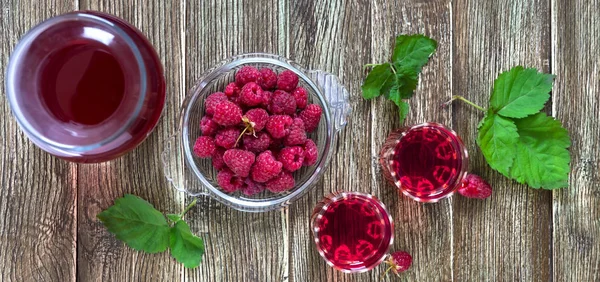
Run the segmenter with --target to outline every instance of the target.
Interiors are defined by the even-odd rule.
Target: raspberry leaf
[[[204,244],[202,239],[192,234],[189,226],[185,221],[181,220],[175,223],[170,232],[170,242],[171,254],[178,262],[183,263],[186,268],[194,268],[199,266],[205,251]]]
[[[397,82],[399,94],[402,99],[408,99],[412,97],[417,86],[418,82],[418,74],[415,70],[405,69],[397,67]]]
[[[402,100],[399,106],[399,110],[400,124],[403,124],[409,112],[410,108],[408,103]]]
[[[477,142],[488,164],[494,169],[505,175],[509,175],[509,170],[516,156],[516,144],[519,139],[519,135],[517,132],[517,127],[513,121],[507,118],[494,114],[490,109],[484,118],[479,129],[477,140]]]
[[[494,83],[494,89],[490,99],[490,107],[494,112],[506,117],[517,118],[522,118],[539,112],[550,97],[549,93],[552,89],[553,75],[538,72],[537,69],[531,68],[526,69],[521,66],[517,66],[506,72],[500,74]]]
[[[362,86],[363,97],[366,99],[371,99],[379,96],[384,93],[380,92],[384,86],[391,87],[388,80],[393,80],[393,76],[391,68],[389,63],[383,63],[385,64],[376,65],[369,73]]]
[[[181,215],[179,214],[166,214],[167,218],[173,222],[177,222],[177,221],[181,220]]]
[[[363,96],[366,99],[371,99],[383,95],[394,102],[399,108],[399,113],[400,121],[403,122],[406,117],[409,108],[407,103],[402,99],[408,99],[412,97],[418,83],[418,77],[422,68],[428,61],[430,56],[435,52],[437,45],[436,41],[423,35],[417,34],[415,35],[399,35],[396,39],[396,44],[394,48],[392,59],[392,63],[376,64],[371,64],[366,66],[374,66],[366,78],[362,86]]]
[[[120,240],[124,242],[130,247],[136,250],[144,251],[150,253],[155,253],[165,251],[169,244],[169,226],[163,214],[158,211],[148,202],[136,196],[127,193],[123,198],[116,199],[114,205],[107,209],[97,215],[98,219],[105,225],[109,232],[113,233]]]
[[[434,40],[421,34],[417,34],[413,35],[400,35],[396,38],[396,42],[392,58],[394,64],[400,67],[396,70],[403,69],[412,71],[418,74],[422,68],[428,61],[429,57],[434,53],[437,47],[437,42]]]
[[[525,183],[534,188],[554,189],[568,187],[568,175],[569,171],[570,155],[567,149],[570,145],[570,141],[567,130],[558,121],[541,112],[540,113],[521,119],[515,121],[519,134],[519,140],[516,146],[517,154],[510,172],[510,177],[521,183]]]

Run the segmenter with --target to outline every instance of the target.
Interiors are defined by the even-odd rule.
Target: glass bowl
[[[343,129],[347,122],[347,118],[351,111],[348,92],[336,76],[322,71],[305,69],[290,60],[276,55],[261,53],[253,53],[235,56],[220,62],[202,76],[188,94],[183,103],[177,130],[166,143],[166,147],[162,155],[165,176],[174,188],[193,196],[209,196],[230,207],[241,211],[254,212],[263,212],[286,207],[314,187],[323,174],[331,158],[337,134]],[[193,148],[196,138],[201,136],[200,121],[204,113],[204,101],[207,96],[215,92],[223,90],[227,84],[233,81],[236,71],[244,66],[252,66],[257,68],[268,67],[279,73],[285,70],[293,71],[299,78],[298,85],[304,87],[309,94],[309,102],[322,106],[323,113],[317,130],[307,136],[317,144],[319,156],[316,164],[293,173],[297,184],[291,189],[281,193],[273,193],[267,190],[252,196],[246,196],[240,192],[230,193],[223,192],[218,186],[216,179],[217,172],[213,167],[210,159],[201,159],[193,155]]]

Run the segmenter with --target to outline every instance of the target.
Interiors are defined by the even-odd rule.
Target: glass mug
[[[387,257],[389,248],[393,243],[393,232],[394,228],[391,216],[381,202],[374,196],[358,192],[337,192],[326,197],[315,206],[311,219],[313,236],[317,249],[320,254],[331,267],[346,273],[357,273],[369,271],[377,266]]]
[[[425,123],[399,129],[391,133],[386,140],[381,151],[379,160],[383,170],[384,177],[393,184],[405,195],[417,201],[424,202],[436,202],[453,194],[462,184],[463,180],[467,174],[468,158],[468,153],[462,141],[454,131],[438,123]]]

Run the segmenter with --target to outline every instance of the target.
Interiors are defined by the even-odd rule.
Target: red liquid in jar
[[[87,125],[95,125],[107,119],[115,112],[122,101],[125,89],[125,76],[119,63],[110,52],[91,42],[78,42],[61,49],[50,56],[41,71],[40,92],[47,107],[56,118],[64,122],[72,122]]]
[[[368,270],[379,264],[386,254],[392,240],[392,224],[389,216],[383,207],[375,200],[362,195],[348,194],[346,199],[342,198],[325,205],[326,210],[320,212],[316,217],[314,223],[316,241],[322,255],[332,266],[343,271],[354,272]]]
[[[442,194],[455,189],[457,181],[461,174],[462,162],[462,155],[457,144],[456,136],[451,132],[443,128],[435,126],[424,126],[409,130],[395,147],[392,161],[391,168],[399,179],[403,189],[410,194],[417,197],[429,198],[435,195]]]
[[[108,14],[97,12],[73,12],[49,19],[37,26],[22,39],[12,55],[7,77],[8,95],[12,109],[23,130],[34,143],[47,152],[64,159],[79,162],[99,162],[114,159],[133,149],[145,139],[156,125],[161,115],[165,101],[165,83],[161,62],[152,46],[140,31],[123,20]]]

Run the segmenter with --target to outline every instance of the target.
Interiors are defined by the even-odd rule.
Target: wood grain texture
[[[331,269],[317,253],[310,230],[311,209],[327,194],[341,190],[369,192],[380,198],[394,217],[396,238],[392,250],[408,250],[414,257],[413,267],[398,280],[407,281],[600,281],[600,175],[598,171],[600,130],[597,126],[600,115],[600,0],[564,1],[560,0],[494,1],[446,0],[361,0],[225,1],[147,0],[54,0],[32,1],[0,0],[0,78],[2,82],[9,56],[20,37],[34,25],[46,18],[76,9],[102,10],[123,18],[139,28],[149,38],[162,59],[167,79],[168,105],[159,124],[152,135],[134,151],[117,160],[100,164],[78,165],[58,160],[35,147],[21,132],[10,111],[4,88],[0,88],[0,188],[0,281],[289,281],[379,281],[382,266],[369,273],[349,275]],[[257,214],[238,212],[205,197],[187,215],[192,231],[204,238],[207,251],[201,266],[193,270],[185,269],[168,254],[146,254],[131,250],[106,231],[95,215],[126,193],[138,194],[165,212],[179,212],[191,199],[171,188],[163,178],[160,156],[165,140],[175,131],[180,104],[198,77],[215,63],[233,55],[255,51],[281,54],[309,68],[327,71],[339,76],[351,95],[353,111],[348,126],[340,134],[330,167],[317,187],[287,210]],[[394,187],[384,181],[376,161],[381,145],[391,130],[399,127],[396,105],[383,99],[368,101],[361,98],[360,86],[365,75],[362,66],[367,63],[378,63],[389,60],[394,37],[401,33],[423,33],[439,41],[438,50],[423,70],[406,125],[430,121],[440,122],[456,130],[470,150],[470,171],[487,178],[495,189],[492,198],[482,201],[453,197],[434,204],[419,204],[399,195]],[[449,110],[437,107],[453,95],[461,95],[485,107],[495,78],[501,72],[519,64],[554,73],[557,77],[547,112],[560,119],[572,134],[570,187],[552,192],[526,188],[490,169],[475,143],[477,123],[484,115],[457,101]]]
[[[453,72],[451,63],[452,19],[450,1],[444,0],[433,1],[376,1],[372,6],[372,63],[379,63],[390,59],[396,36],[400,34],[422,33],[438,41],[438,48],[428,64],[423,69],[415,94],[408,102],[411,108],[405,126],[426,122],[437,122],[453,128],[450,111],[441,109],[440,105],[452,96],[451,81]],[[442,200],[434,204],[419,203],[401,195],[395,186],[388,183],[383,177],[377,165],[374,174],[374,180],[371,184],[374,194],[380,197],[389,208],[395,223],[395,243],[391,250],[405,250],[413,256],[413,267],[401,276],[411,281],[452,281],[452,260],[453,252],[452,245],[453,215],[452,204],[456,197]],[[390,132],[403,126],[399,123],[397,106],[388,99],[372,100],[372,156],[377,157],[382,145]],[[396,277],[390,277],[389,281],[395,281]]]
[[[258,214],[238,212],[211,199],[204,198],[188,217],[192,230],[200,230],[206,245],[206,253],[202,265],[196,269],[183,272],[185,279],[195,281],[287,281],[289,273],[289,232],[287,211],[276,211]],[[237,54],[253,52],[265,52],[287,56],[287,7],[284,2],[273,1],[187,1],[185,9],[185,77],[186,89],[190,89],[201,75],[220,61]]]
[[[75,166],[48,155],[32,144],[21,131],[10,110],[4,86],[0,90],[0,167],[0,185],[2,191],[0,197],[0,281],[75,281],[76,229],[76,211]],[[74,9],[72,1],[59,1],[1,1],[0,34],[0,81],[4,82],[5,70],[11,53],[20,37],[32,27],[44,19]]]
[[[362,65],[369,62],[370,38],[370,1],[293,1],[290,6],[290,23],[297,23],[290,26],[290,57],[310,69],[323,70],[337,75],[350,93],[350,100],[353,111],[347,126],[339,135],[330,165],[321,182],[310,193],[290,207],[291,235],[291,261],[292,281],[368,281],[374,274],[369,273],[353,275],[344,274],[329,267],[316,251],[310,227],[310,219],[314,206],[326,195],[336,191],[357,191],[370,192],[371,174],[371,141],[369,134],[371,127],[370,113],[371,105],[360,97],[360,85],[363,75]]]
[[[553,240],[552,256],[554,281],[600,281],[600,193],[598,189],[600,182],[598,168],[600,157],[598,142],[600,138],[600,130],[598,126],[600,115],[600,42],[598,38],[600,31],[600,1],[552,1],[552,70],[557,76],[553,94],[553,113],[571,133],[571,153],[572,161],[569,187],[553,192]]]
[[[82,1],[79,8],[108,12],[124,19],[140,29],[152,43],[164,66],[167,85],[167,104],[157,128],[140,146],[123,157],[107,163],[78,165],[78,200],[77,277],[79,281],[175,281],[180,279],[183,266],[170,257],[169,252],[158,254],[147,254],[135,251],[127,247],[106,230],[96,217],[99,212],[113,204],[114,199],[121,197],[126,193],[134,194],[146,199],[158,209],[164,212],[178,213],[184,208],[184,197],[169,186],[163,176],[160,156],[165,140],[172,134],[177,118],[183,84],[182,50],[183,46],[181,41],[182,23],[180,1]]]
[[[551,278],[550,249],[552,243],[551,224],[551,191],[535,190],[519,184],[490,169],[476,144],[477,125],[483,114],[465,104],[454,102],[453,121],[455,129],[462,138],[470,153],[470,171],[488,180],[494,189],[492,197],[482,202],[455,196],[453,205],[454,241],[454,280],[459,281],[547,281]],[[550,22],[548,1],[470,1],[462,0],[453,2],[453,92],[486,107],[494,80],[500,72],[517,65],[534,67],[549,73],[550,43]]]

